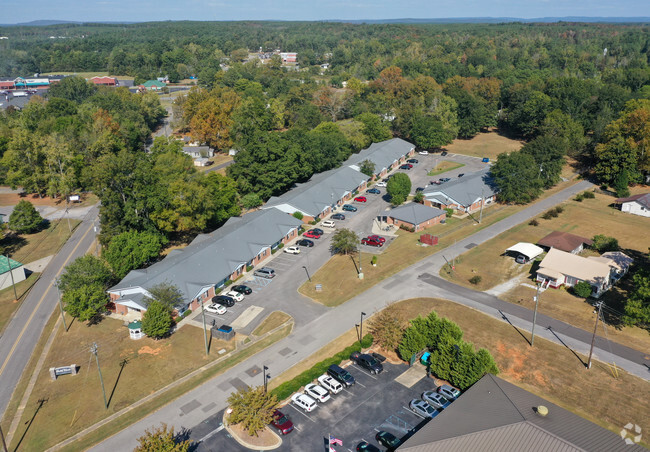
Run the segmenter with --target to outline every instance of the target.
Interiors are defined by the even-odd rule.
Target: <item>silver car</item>
[[[439,414],[439,411],[435,409],[425,401],[420,399],[414,399],[409,403],[409,408],[416,414],[422,417],[427,418],[433,418]]]
[[[460,395],[461,391],[449,385],[444,384],[439,387],[438,387],[437,391],[450,401],[453,401]]]
[[[434,408],[439,409],[443,409],[448,406],[451,402],[442,395],[434,391],[430,390],[431,391],[425,391],[422,395],[422,399]]]

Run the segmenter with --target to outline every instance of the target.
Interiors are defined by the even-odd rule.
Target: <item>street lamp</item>
[[[359,279],[363,279],[364,277],[363,270],[362,272],[361,255],[361,245],[359,244],[358,252],[359,254],[359,270],[358,275]]]
[[[311,282],[311,280],[310,275],[306,266],[302,266],[303,270],[304,268],[306,272],[308,277],[309,282]]]
[[[362,343],[363,335],[363,318],[366,314],[365,312],[361,312],[360,321],[360,344]]]
[[[55,279],[54,284],[57,290],[58,303],[60,308],[61,316],[65,332],[66,331],[67,333],[67,327],[65,319],[63,306],[62,304],[60,291],[59,287],[60,281],[57,279]]]
[[[264,365],[263,368],[263,377],[264,393],[267,393],[267,383],[268,379],[270,379],[271,375],[266,373],[269,369],[268,367]]]

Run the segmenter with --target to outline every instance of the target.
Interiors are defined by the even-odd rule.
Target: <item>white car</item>
[[[333,394],[337,394],[343,390],[343,386],[336,380],[330,376],[325,374],[319,377],[318,376],[318,381],[322,387],[323,387]]]
[[[296,246],[290,246],[285,248],[284,247],[284,252],[290,254],[300,254],[301,250],[300,251],[300,247]]]
[[[422,151],[418,151],[418,154],[423,155],[429,155],[429,152],[425,150],[420,150]]]
[[[317,404],[316,401],[307,395],[300,393],[295,393],[291,399],[293,404],[299,408],[303,409],[306,412],[310,412],[317,408]]]
[[[234,299],[235,301],[240,302],[244,300],[244,295],[238,292],[234,291],[230,291],[224,294]]]
[[[325,220],[327,221],[324,221],[320,224],[324,227],[333,228],[335,227],[335,222],[330,220]]]
[[[380,181],[375,184],[376,187],[386,187],[387,185],[387,183],[382,181]]]
[[[208,306],[204,308],[207,312],[220,315],[224,314],[227,312],[227,308],[225,306],[218,304],[215,303]]]
[[[329,400],[330,398],[329,392],[324,388],[318,385],[314,384],[309,384],[305,386],[305,393],[317,401],[323,403]]]

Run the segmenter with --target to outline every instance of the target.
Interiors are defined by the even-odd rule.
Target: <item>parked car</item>
[[[225,314],[227,312],[227,308],[220,304],[214,303],[204,308],[206,312],[221,315]]]
[[[318,377],[318,381],[322,387],[323,387],[333,394],[337,394],[343,390],[343,385],[332,377],[326,374]]]
[[[423,155],[429,155],[429,152],[425,150],[420,150],[422,151],[418,151],[418,154]]]
[[[343,205],[342,210],[346,211],[355,212],[358,210],[356,207],[348,204],[344,204],[346,205]]]
[[[425,418],[433,418],[439,414],[439,411],[435,409],[425,401],[420,399],[414,399],[409,403],[409,408],[416,414]]]
[[[425,187],[417,187],[415,191],[417,192],[415,193],[423,192],[425,189]]]
[[[520,254],[515,258],[515,262],[520,264],[524,264],[528,263],[529,260],[528,260],[527,256],[523,255],[524,254]]]
[[[254,271],[254,276],[258,276],[264,278],[270,279],[275,277],[275,271],[271,268],[267,267],[263,267]]]
[[[372,356],[368,354],[362,354],[358,352],[353,352],[350,357],[350,360],[354,362],[359,366],[367,370],[372,374],[380,374],[383,370],[383,365],[376,359]]]
[[[377,241],[366,237],[361,240],[361,243],[365,245],[378,247],[382,247],[383,245],[384,244],[379,241]]]
[[[294,245],[292,246],[287,246],[284,250],[285,253],[290,254],[300,254],[300,247]]]
[[[431,390],[429,391],[425,391],[422,395],[422,399],[428,403],[428,404],[437,409],[443,409],[448,406],[451,402],[447,399],[441,394]]]
[[[222,295],[218,295],[214,297],[211,300],[213,304],[218,304],[222,305],[226,307],[231,307],[235,305],[235,300],[232,298],[228,296]]]
[[[482,162],[485,163],[489,163],[490,159],[485,157],[483,159],[482,157]]]
[[[299,393],[295,393],[291,399],[294,405],[302,409],[306,412],[310,412],[317,408],[317,404],[315,400],[305,394]]]
[[[322,229],[318,228],[314,228],[312,229],[311,230],[311,231],[317,234],[322,235],[324,234],[324,231]]]
[[[361,441],[356,447],[357,452],[381,452],[381,450],[375,446],[365,441]]]
[[[464,176],[466,174],[462,173],[459,173],[457,177],[460,178]]]
[[[453,387],[445,384],[437,388],[438,393],[442,394],[444,397],[451,401],[454,401],[461,393],[461,391],[456,388]]]
[[[314,384],[309,384],[305,386],[305,393],[312,398],[318,402],[323,403],[329,400],[330,396],[328,390],[318,385]]]
[[[375,435],[375,439],[383,446],[387,448],[387,452],[393,452],[400,446],[401,442],[396,436],[388,432],[384,431],[380,431]]]
[[[232,290],[227,292],[226,291],[225,295],[230,297],[234,299],[236,302],[240,302],[244,300],[244,295],[236,291]]]
[[[310,240],[306,239],[302,239],[298,241],[297,240],[297,245],[305,247],[312,247],[314,246],[314,242]]]
[[[370,235],[366,238],[377,241],[383,244],[384,242],[385,244],[386,240],[385,238],[378,235]]]
[[[352,375],[344,369],[337,365],[330,365],[327,371],[328,376],[329,375],[346,387],[350,387],[355,385],[356,381]]]
[[[441,156],[445,156],[449,154],[448,153],[446,150],[443,150],[441,154]]]
[[[404,164],[399,167],[399,169],[406,170],[410,170],[413,166],[413,165],[406,163],[408,164]]]
[[[273,419],[270,424],[279,431],[277,432],[282,435],[285,435],[291,432],[294,428],[294,426],[288,415],[283,414],[282,412],[276,409],[273,414]]]
[[[442,184],[441,180],[434,180],[430,181],[430,184],[440,185]]]
[[[337,214],[333,214],[330,218],[334,220],[345,220],[345,215],[340,213],[335,213]]]
[[[367,194],[381,194],[381,191],[377,188],[371,188],[366,191]]]
[[[236,285],[232,287],[232,290],[240,293],[245,295],[249,295],[252,293],[252,289],[249,287],[245,285]]]
[[[324,221],[320,224],[324,227],[333,228],[335,228],[336,225],[334,221],[328,220]]]
[[[318,239],[320,238],[322,234],[319,234],[313,230],[307,230],[303,235],[303,237]]]
[[[446,178],[441,178],[439,179],[441,183],[443,183],[447,182],[451,180],[452,179],[448,178],[444,177]]]
[[[364,196],[358,196],[354,198],[355,203],[356,202],[367,202],[367,198]]]
[[[413,158],[406,160],[407,163],[412,164],[417,164],[420,162],[417,159]]]
[[[378,187],[386,187],[387,185],[387,183],[383,181],[380,181],[375,184],[377,188]]]

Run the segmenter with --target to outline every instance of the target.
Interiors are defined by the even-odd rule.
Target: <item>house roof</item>
[[[543,253],[544,251],[543,249],[531,243],[524,242],[520,242],[506,249],[506,251],[516,252],[524,255],[529,259],[533,259]]]
[[[387,168],[416,147],[412,144],[399,138],[395,138],[377,143],[372,143],[368,148],[361,151],[357,154],[352,155],[344,164],[352,167],[358,171],[362,161],[369,160],[375,164],[375,173],[380,174],[382,170]]]
[[[23,264],[12,259],[7,257],[6,255],[2,255],[1,257],[0,255],[0,274],[2,274],[7,273],[10,269],[10,265],[12,270],[21,267]]]
[[[559,273],[592,283],[602,283],[609,280],[610,268],[608,264],[576,255],[553,248],[551,248],[540,264],[538,273],[549,276],[553,276],[550,272],[555,272]]]
[[[124,279],[110,289],[109,292],[116,292],[131,288],[138,287],[146,289],[164,282],[171,282],[178,286],[186,300],[192,300],[206,287],[212,286],[226,278],[241,266],[245,265],[264,249],[271,246],[279,241],[292,230],[298,228],[303,222],[275,209],[254,211],[242,217],[232,217],[220,228],[211,233],[197,236],[191,244],[185,248],[171,253],[162,260],[145,269],[134,270],[128,273]],[[133,295],[124,295],[123,298],[133,300]]]
[[[518,451],[581,451],[636,452],[645,450],[637,445],[627,445],[620,436],[517,386],[490,374],[486,374],[432,421],[425,425],[398,448],[398,452],[418,452],[479,451],[483,452]],[[545,406],[548,410],[547,416],[540,416],[535,409],[540,406]]]
[[[649,209],[650,209],[650,193],[645,193],[643,194],[639,194],[625,198],[619,198],[614,201],[617,203],[636,202]]]
[[[426,199],[431,200],[445,204],[450,204],[449,200],[453,201],[459,205],[464,207],[468,207],[479,200],[483,197],[490,197],[497,193],[497,188],[489,172],[489,167],[482,170],[469,174],[461,178],[456,179],[439,186],[433,185],[426,188],[423,193]]]
[[[633,263],[634,259],[619,251],[615,251],[603,253],[600,257],[590,256],[589,258],[605,263],[619,271],[624,271],[628,269],[631,265]]]
[[[194,153],[203,151],[208,152],[211,150],[209,146],[183,146],[181,150],[185,153]]]
[[[551,248],[555,248],[563,251],[570,252],[584,244],[588,245],[592,245],[593,241],[589,239],[576,235],[565,232],[558,231],[554,231],[549,234],[537,242],[538,245],[545,246]]]
[[[164,84],[166,83],[156,80],[149,80],[145,82],[144,82],[143,86],[147,87],[147,88],[155,86],[156,87],[162,88],[168,85]]]
[[[405,222],[416,225],[440,216],[445,216],[446,212],[442,210],[417,203],[411,202],[391,210],[388,214],[389,217]]]

